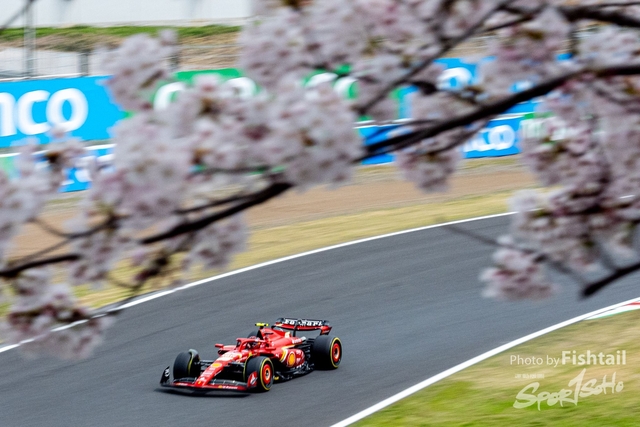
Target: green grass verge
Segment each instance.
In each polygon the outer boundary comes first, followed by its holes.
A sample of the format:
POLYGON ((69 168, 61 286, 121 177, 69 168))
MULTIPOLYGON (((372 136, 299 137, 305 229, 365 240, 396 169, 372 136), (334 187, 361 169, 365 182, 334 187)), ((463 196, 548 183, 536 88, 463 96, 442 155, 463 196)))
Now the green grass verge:
POLYGON ((472 426, 476 427, 515 426, 583 426, 590 427, 613 426, 639 426, 640 408, 636 403, 640 390, 640 333, 637 326, 640 321, 640 310, 599 319, 583 321, 523 344, 453 375, 355 424, 357 426, 472 426), (610 387, 605 388, 606 392, 595 395, 579 397, 577 404, 569 403, 549 405, 547 399, 542 402, 539 411, 537 404, 519 409, 514 407, 517 395, 529 384, 539 382, 539 389, 533 394, 531 388, 525 392, 536 395, 543 392, 558 392, 563 389, 576 389, 568 384, 585 369, 583 384, 595 379, 594 388, 603 383, 603 376, 610 383, 614 374, 616 384, 622 382, 622 390, 612 393, 610 387), (578 355, 586 352, 615 354, 619 351, 626 351, 626 365, 574 365, 571 360, 557 366, 548 365, 548 357, 561 358, 563 351, 569 351, 571 356, 574 349, 578 355), (518 364, 518 358, 541 358, 542 364, 530 365, 518 364))
MULTIPOLYGON (((211 25, 205 26, 183 27, 155 26, 123 26, 105 27, 83 26, 74 26, 62 28, 46 27, 36 28, 36 37, 57 36, 68 38, 73 38, 90 36, 95 37, 107 36, 123 38, 140 33, 156 34, 161 30, 169 28, 175 30, 180 38, 195 38, 208 37, 214 35, 233 33, 240 31, 241 27, 235 26, 211 25)), ((24 36, 24 30, 21 28, 9 28, 0 33, 0 41, 11 41, 22 40, 24 36)))
MULTIPOLYGON (((126 37, 137 34, 144 33, 156 36, 162 29, 172 29, 176 31, 181 44, 229 44, 235 40, 235 35, 242 29, 236 26, 208 25, 207 26, 185 27, 153 26, 123 26, 107 27, 77 26, 62 28, 41 27, 35 30, 39 48, 73 52, 88 51, 100 46, 110 46, 119 44, 126 37)), ((24 35, 23 28, 6 29, 0 33, 0 41, 15 46, 21 46, 24 35)))

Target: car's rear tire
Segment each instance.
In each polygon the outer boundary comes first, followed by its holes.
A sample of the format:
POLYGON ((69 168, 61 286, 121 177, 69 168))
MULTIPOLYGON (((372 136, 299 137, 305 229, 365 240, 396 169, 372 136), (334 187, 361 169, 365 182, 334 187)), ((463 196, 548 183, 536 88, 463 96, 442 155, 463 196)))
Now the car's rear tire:
POLYGON ((273 364, 269 358, 260 356, 249 359, 245 364, 244 379, 248 384, 253 373, 256 373, 255 384, 254 388, 250 383, 250 390, 256 392, 264 392, 269 391, 274 382, 275 372, 273 364))
POLYGON ((188 350, 190 351, 179 353, 174 362, 173 369, 173 375, 175 381, 183 378, 198 378, 201 372, 200 357, 196 350, 188 350))
POLYGON ((248 338, 256 337, 260 337, 260 333, 259 330, 254 330, 254 331, 250 333, 247 337, 248 338))
POLYGON ((311 348, 311 357, 316 369, 336 369, 339 367, 342 357, 342 345, 340 339, 336 337, 328 335, 321 335, 316 337, 311 348))

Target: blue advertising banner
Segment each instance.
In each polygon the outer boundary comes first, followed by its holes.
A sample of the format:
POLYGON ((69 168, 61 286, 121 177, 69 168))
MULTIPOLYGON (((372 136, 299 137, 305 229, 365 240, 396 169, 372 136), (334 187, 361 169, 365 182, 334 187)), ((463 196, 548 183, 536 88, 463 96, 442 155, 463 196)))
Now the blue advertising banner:
MULTIPOLYGON (((512 155, 520 153, 519 144, 520 139, 519 135, 520 125, 524 115, 535 112, 541 101, 535 99, 517 105, 506 112, 504 117, 499 117, 489 122, 487 126, 461 148, 464 158, 476 158, 512 155)), ((458 58, 443 58, 435 61, 443 66, 444 70, 439 79, 438 86, 442 89, 457 90, 476 82, 478 78, 478 69, 477 64, 467 62, 458 58)), ((411 87, 400 90, 400 118, 412 118, 409 101, 409 95, 418 89, 411 87)), ((367 128, 367 132, 362 134, 366 138, 370 135, 375 135, 374 139, 366 139, 365 145, 385 139, 389 132, 379 132, 377 128, 367 128)), ((378 157, 370 159, 372 164, 392 161, 392 156, 378 157)), ((514 91, 526 87, 526 81, 519 85, 514 85, 514 91)), ((483 61, 489 61, 493 58, 484 58, 483 61)), ((565 59, 561 55, 560 60, 565 59)))
POLYGON ((487 126, 478 133, 469 141, 462 146, 462 151, 465 158, 475 158, 504 156, 518 154, 520 151, 519 145, 520 137, 520 128, 524 115, 519 116, 499 118, 490 121, 487 126))
POLYGON ((9 82, 0 84, 0 148, 9 147, 27 137, 34 137, 42 144, 50 141, 49 133, 54 127, 58 127, 83 140, 102 140, 110 138, 109 129, 119 120, 124 117, 124 112, 112 102, 105 87, 99 83, 109 77, 95 77, 63 78, 56 79, 9 82))
MULTIPOLYGON (((438 80, 438 88, 448 90, 459 90, 466 86, 477 83, 478 79, 478 66, 474 63, 470 63, 458 58, 444 58, 434 61, 441 65, 444 69, 438 80)), ((538 100, 530 100, 517 105, 504 114, 526 114, 534 111, 539 102, 538 100)), ((409 108, 404 100, 405 96, 417 90, 414 88, 410 87, 402 90, 401 95, 400 117, 411 117, 409 108)), ((521 82, 518 84, 514 84, 513 87, 514 92, 525 88, 530 85, 526 82, 521 82)), ((492 61, 491 57, 482 59, 482 61, 492 61)), ((561 59, 565 57, 558 57, 561 59)))
MULTIPOLYGON (((491 121, 470 140, 461 147, 463 158, 474 158, 508 156, 520 153, 521 124, 525 117, 522 113, 498 118, 491 121)), ((399 125, 390 125, 381 127, 371 126, 358 129, 360 134, 364 138, 366 146, 381 141, 407 130, 399 125)), ((384 154, 362 161, 366 165, 389 163, 393 161, 394 156, 390 154, 384 154)))
MULTIPOLYGON (((364 146, 369 145, 386 140, 393 135, 392 132, 400 127, 397 125, 390 125, 388 126, 372 126, 359 128, 358 130, 361 136, 364 140, 364 146)), ((393 162, 394 156, 390 154, 383 154, 364 160, 361 164, 368 165, 388 163, 393 162)))
POLYGON ((444 69, 438 80, 438 86, 442 89, 460 89, 476 82, 477 78, 477 64, 466 62, 462 59, 456 58, 443 58, 435 60, 434 62, 441 65, 444 69))

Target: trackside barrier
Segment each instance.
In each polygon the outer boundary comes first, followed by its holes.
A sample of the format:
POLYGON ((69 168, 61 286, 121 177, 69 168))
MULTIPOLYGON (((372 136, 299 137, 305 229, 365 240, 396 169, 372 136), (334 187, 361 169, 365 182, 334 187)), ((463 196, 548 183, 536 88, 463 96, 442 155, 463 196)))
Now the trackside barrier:
MULTIPOLYGON (((33 138, 43 145, 50 142, 50 131, 55 127, 65 129, 74 137, 84 141, 106 140, 110 138, 110 128, 128 114, 111 100, 104 83, 108 76, 65 78, 0 83, 0 148, 6 148, 27 137, 33 138)), ((505 115, 493 120, 470 141, 461 148, 464 157, 471 158, 512 155, 519 153, 519 138, 523 117, 535 111, 537 102, 526 102, 516 106, 505 115)), ((227 69, 181 72, 175 74, 176 81, 160 86, 152 98, 154 108, 163 109, 200 74, 215 74, 228 84, 236 88, 242 96, 251 96, 261 89, 238 69, 227 69)), ((445 58, 437 61, 445 68, 438 85, 443 88, 455 89, 474 83, 477 78, 477 65, 457 58, 445 58)), ((313 85, 332 80, 335 90, 348 99, 354 99, 357 94, 357 80, 351 77, 339 77, 335 74, 318 71, 305 79, 304 84, 313 85)), ((87 158, 79 160, 74 168, 69 171, 69 178, 61 188, 62 192, 83 190, 89 188, 90 182, 85 166, 87 158)), ((358 129, 366 145, 381 141, 403 130, 398 124, 379 127, 367 126, 364 121, 358 129)), ((415 89, 408 88, 395 91, 391 96, 398 104, 398 115, 399 119, 411 117, 409 97, 415 89)), ((87 148, 87 157, 96 157, 102 162, 108 162, 112 155, 112 145, 87 148)), ((14 176, 13 155, 2 155, 0 159, 0 168, 14 176)), ((393 160, 393 155, 380 155, 362 162, 366 164, 388 163, 393 160)))

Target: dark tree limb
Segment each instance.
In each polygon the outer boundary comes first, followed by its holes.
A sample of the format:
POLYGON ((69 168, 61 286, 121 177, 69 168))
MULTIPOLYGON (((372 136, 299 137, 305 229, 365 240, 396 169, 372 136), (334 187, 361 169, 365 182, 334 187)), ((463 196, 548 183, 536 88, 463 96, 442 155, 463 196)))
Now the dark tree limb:
MULTIPOLYGON (((576 76, 578 73, 568 73, 563 75, 549 80, 541 84, 517 93, 496 102, 488 104, 467 114, 459 116, 453 118, 419 130, 395 137, 367 146, 367 155, 362 159, 365 159, 379 154, 381 149, 393 147, 393 150, 401 149, 413 144, 421 140, 433 137, 443 132, 459 127, 469 125, 478 120, 497 115, 506 111, 518 104, 536 97, 544 95, 559 87, 570 79, 576 76)), ((637 65, 637 72, 640 73, 640 65, 637 65)))
MULTIPOLYGON (((142 245, 149 245, 189 233, 201 230, 209 225, 247 209, 253 206, 258 205, 280 195, 290 189, 293 185, 286 183, 275 183, 265 189, 254 194, 250 199, 219 212, 214 213, 190 222, 184 222, 167 231, 147 237, 137 242, 142 245)), ((42 266, 75 261, 81 259, 81 254, 69 253, 61 255, 49 257, 22 263, 0 270, 0 277, 14 277, 25 270, 42 266)))
POLYGON ((586 287, 587 283, 584 278, 574 271, 559 262, 554 261, 544 254, 538 251, 532 249, 521 247, 517 245, 508 245, 502 244, 496 240, 471 231, 463 229, 453 225, 445 226, 445 229, 475 240, 487 245, 495 247, 513 249, 528 254, 535 255, 537 260, 546 263, 557 271, 571 278, 586 287))
POLYGON ((619 7, 623 7, 640 5, 640 1, 634 1, 630 2, 612 2, 593 4, 590 6, 600 8, 619 7))
MULTIPOLYGON (((598 77, 610 77, 640 74, 640 64, 607 67, 598 69, 585 69, 564 74, 550 79, 537 85, 492 103, 488 103, 481 107, 467 114, 455 117, 409 133, 390 138, 383 141, 366 146, 366 154, 359 161, 387 152, 405 148, 422 140, 436 136, 444 132, 455 128, 467 126, 479 120, 498 115, 505 112, 518 104, 546 94, 558 88, 573 78, 585 74, 591 73, 598 77)), ((420 124, 418 120, 411 125, 420 124)))
POLYGON ((0 270, 0 277, 12 278, 15 277, 23 271, 29 269, 41 267, 43 266, 61 263, 75 261, 79 260, 82 257, 78 254, 74 254, 70 253, 57 256, 54 256, 16 265, 0 270))
POLYGON ((189 208, 181 209, 176 211, 176 214, 182 215, 187 214, 198 212, 208 209, 218 207, 232 203, 242 201, 250 198, 252 195, 234 195, 224 199, 212 200, 206 203, 189 208))
POLYGON ((640 261, 625 267, 618 267, 615 271, 603 278, 595 282, 589 284, 584 287, 582 291, 582 297, 586 298, 594 294, 605 287, 611 284, 617 280, 628 275, 636 272, 640 270, 640 261))
POLYGON ((564 6, 557 9, 564 15, 566 19, 570 21, 587 20, 591 20, 609 23, 624 27, 636 28, 640 28, 640 19, 634 17, 617 11, 609 10, 604 10, 598 7, 590 6, 564 6))
POLYGON ((265 202, 272 198, 276 197, 290 189, 292 185, 288 183, 276 183, 257 193, 249 199, 243 202, 219 212, 207 216, 191 222, 186 222, 178 225, 167 231, 145 238, 139 242, 143 245, 147 245, 155 243, 187 233, 200 230, 215 222, 223 219, 245 210, 251 207, 265 202))

